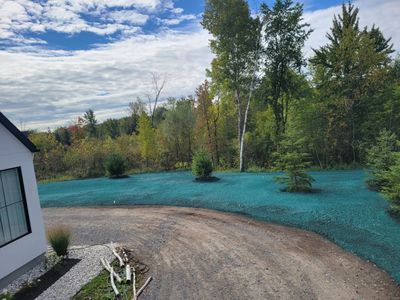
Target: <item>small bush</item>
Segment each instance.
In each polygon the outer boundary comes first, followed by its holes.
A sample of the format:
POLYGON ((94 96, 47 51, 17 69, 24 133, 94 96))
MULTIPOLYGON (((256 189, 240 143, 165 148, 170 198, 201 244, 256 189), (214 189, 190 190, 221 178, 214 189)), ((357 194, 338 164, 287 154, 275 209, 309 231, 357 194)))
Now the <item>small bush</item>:
POLYGON ((385 185, 382 190, 383 195, 387 197, 390 202, 390 210, 389 210, 392 215, 400 216, 400 152, 393 153, 394 159, 394 164, 390 167, 388 171, 384 172, 385 185))
POLYGON ((56 226, 58 227, 51 228, 47 233, 47 238, 51 246, 57 255, 57 256, 62 257, 67 255, 68 253, 68 246, 69 248, 71 234, 69 229, 63 226, 56 226))
POLYGON ((314 180, 312 176, 301 170, 293 170, 295 171, 290 170, 292 171, 287 171, 285 176, 278 176, 274 177, 274 180, 278 183, 284 184, 287 186, 282 189, 282 191, 291 193, 302 192, 306 193, 308 192, 312 192, 312 182, 314 182, 314 180))
POLYGON ((395 154, 398 149, 398 143, 396 135, 387 130, 383 130, 378 137, 376 144, 371 146, 370 148, 366 150, 367 156, 367 165, 369 169, 369 177, 366 182, 369 188, 376 191, 381 191, 384 187, 388 185, 388 179, 386 174, 390 169, 396 162, 395 154))
POLYGON ((213 170, 212 161, 210 157, 207 152, 203 151, 198 151, 194 156, 192 163, 192 171, 193 175, 202 178, 206 178, 211 176, 213 170))
POLYGON ((310 166, 310 156, 305 150, 305 145, 304 138, 297 138, 287 134, 280 143, 279 151, 273 154, 276 160, 276 169, 286 172, 283 176, 277 176, 273 178, 278 183, 287 185, 281 190, 285 192, 312 192, 312 183, 315 181, 313 177, 304 171, 310 166))
POLYGON ((111 154, 107 159, 105 164, 106 170, 107 172, 110 177, 120 177, 120 176, 124 175, 126 168, 124 159, 121 155, 117 154, 111 154))

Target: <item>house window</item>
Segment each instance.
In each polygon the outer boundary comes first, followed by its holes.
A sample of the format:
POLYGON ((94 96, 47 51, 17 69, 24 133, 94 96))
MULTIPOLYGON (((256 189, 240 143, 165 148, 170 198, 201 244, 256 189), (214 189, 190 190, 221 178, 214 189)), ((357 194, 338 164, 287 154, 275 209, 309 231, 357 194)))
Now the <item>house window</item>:
POLYGON ((0 171, 0 247, 13 241, 29 233, 30 233, 30 227, 26 204, 25 195, 20 168, 14 168, 12 169, 4 170, 0 171))

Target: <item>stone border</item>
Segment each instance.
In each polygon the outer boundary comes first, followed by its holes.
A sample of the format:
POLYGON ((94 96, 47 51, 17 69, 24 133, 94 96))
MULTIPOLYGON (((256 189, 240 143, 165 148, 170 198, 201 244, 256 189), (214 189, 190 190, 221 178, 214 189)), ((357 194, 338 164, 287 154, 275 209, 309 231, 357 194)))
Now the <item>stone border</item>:
POLYGON ((100 262, 100 258, 104 258, 110 261, 114 259, 110 246, 106 244, 107 245, 79 246, 71 247, 69 251, 69 258, 80 259, 82 260, 74 266, 70 270, 51 286, 35 299, 37 300, 60 299, 69 299, 75 295, 81 288, 81 287, 89 282, 101 272, 103 268, 100 262))
MULTIPOLYGON (((111 261, 115 258, 113 255, 109 244, 103 244, 105 245, 82 246, 71 246, 69 249, 69 258, 81 260, 51 286, 36 298, 40 300, 49 299, 69 299, 75 295, 80 290, 82 286, 89 282, 100 273, 103 268, 100 262, 100 258, 104 258, 111 261)), ((11 294, 14 294, 23 287, 37 279, 51 269, 59 260, 55 255, 52 249, 49 247, 46 254, 47 262, 43 261, 9 284, 4 290, 11 294)))

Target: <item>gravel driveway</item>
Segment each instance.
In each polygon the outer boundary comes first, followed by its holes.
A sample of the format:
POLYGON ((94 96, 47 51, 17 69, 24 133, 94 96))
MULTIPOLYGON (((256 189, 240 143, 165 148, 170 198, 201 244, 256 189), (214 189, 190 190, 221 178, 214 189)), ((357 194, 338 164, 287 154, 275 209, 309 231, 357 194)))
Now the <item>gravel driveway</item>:
POLYGON ((111 241, 125 244, 135 252, 138 259, 149 266, 153 280, 140 299, 400 299, 400 289, 387 274, 370 263, 363 261, 316 234, 296 229, 252 220, 245 217, 202 209, 148 206, 144 207, 114 208, 47 208, 43 209, 46 226, 64 224, 69 226, 73 233, 73 243, 77 245, 104 244, 111 241))

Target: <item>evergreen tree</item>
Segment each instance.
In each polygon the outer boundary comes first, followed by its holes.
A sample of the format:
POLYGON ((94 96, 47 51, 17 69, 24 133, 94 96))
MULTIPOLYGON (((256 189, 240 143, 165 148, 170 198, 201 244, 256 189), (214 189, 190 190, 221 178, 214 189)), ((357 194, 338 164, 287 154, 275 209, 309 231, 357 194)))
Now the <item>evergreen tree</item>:
POLYGON ((388 198, 391 204, 390 207, 390 212, 395 215, 400 216, 400 153, 396 152, 394 155, 394 164, 390 166, 389 170, 385 172, 384 178, 385 184, 382 190, 383 194, 388 198))
POLYGON ((204 151, 199 151, 197 152, 196 152, 193 158, 192 165, 192 174, 197 177, 201 179, 206 179, 212 176, 213 167, 212 162, 208 153, 204 151))
POLYGON ((313 177, 304 171, 310 166, 310 155, 305 151, 304 138, 297 138, 292 135, 286 135, 279 145, 279 151, 274 153, 276 169, 285 171, 286 175, 274 177, 274 180, 279 183, 285 184, 287 186, 282 190, 289 192, 310 192, 312 188, 313 177))
POLYGON ((89 110, 85 112, 84 117, 83 116, 85 123, 86 127, 85 127, 87 134, 88 137, 96 137, 97 130, 96 129, 97 121, 95 117, 94 111, 91 109, 89 109, 89 110))
POLYGON ((386 173, 395 163, 395 152, 398 148, 398 142, 396 136, 388 130, 383 130, 377 140, 377 143, 371 147, 367 151, 367 165, 370 170, 370 178, 366 181, 370 188, 378 190, 382 189, 382 187, 387 186, 387 179, 386 173))
POLYGON ((350 3, 342 5, 342 14, 334 18, 331 32, 326 35, 330 43, 314 51, 316 55, 311 59, 314 69, 314 80, 318 90, 320 101, 324 101, 327 118, 331 119, 328 131, 332 140, 331 144, 336 145, 335 156, 339 157, 339 163, 349 163, 359 161, 359 152, 363 137, 361 128, 371 115, 369 107, 377 100, 371 96, 382 90, 388 77, 387 67, 390 61, 389 54, 393 51, 388 39, 384 38, 378 27, 373 27, 370 31, 366 28, 360 30, 359 26, 358 9, 350 3))
POLYGON ((125 161, 123 157, 121 155, 114 153, 107 157, 105 164, 105 168, 110 178, 119 178, 123 177, 124 174, 126 169, 125 161))

